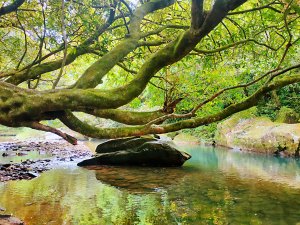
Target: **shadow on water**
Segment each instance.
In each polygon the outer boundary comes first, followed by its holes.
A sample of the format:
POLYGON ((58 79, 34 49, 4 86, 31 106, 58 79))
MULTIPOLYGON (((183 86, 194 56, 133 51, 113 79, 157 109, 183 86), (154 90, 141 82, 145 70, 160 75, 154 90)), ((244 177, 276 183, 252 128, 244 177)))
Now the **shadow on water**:
POLYGON ((64 165, 60 168, 43 173, 39 178, 28 181, 16 181, 0 184, 0 207, 6 208, 6 213, 12 213, 25 221, 27 225, 58 224, 108 225, 113 224, 155 224, 159 225, 180 224, 273 224, 296 224, 300 222, 300 166, 299 161, 292 159, 284 159, 235 151, 196 146, 181 146, 182 149, 192 154, 192 158, 181 168, 102 167, 91 167, 87 169, 80 168, 74 165, 64 165))

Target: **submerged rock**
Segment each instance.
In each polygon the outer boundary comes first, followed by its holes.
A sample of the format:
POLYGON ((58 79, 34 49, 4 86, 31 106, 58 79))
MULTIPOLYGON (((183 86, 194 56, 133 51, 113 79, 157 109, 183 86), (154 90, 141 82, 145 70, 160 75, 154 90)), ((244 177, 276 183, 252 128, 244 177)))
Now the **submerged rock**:
POLYGON ((128 139, 118 139, 109 141, 99 145, 96 150, 99 154, 94 158, 83 161, 78 164, 79 166, 102 165, 126 165, 149 166, 164 166, 169 167, 178 166, 182 166, 185 161, 191 158, 189 154, 179 151, 173 147, 165 143, 157 141, 156 139, 148 138, 132 138, 128 139))
POLYGON ((215 140, 218 145, 245 150, 255 151, 265 153, 272 153, 284 156, 295 156, 299 155, 300 141, 300 124, 291 124, 272 122, 269 118, 250 116, 246 112, 241 112, 224 121, 218 125, 215 140))
POLYGON ((19 219, 10 215, 0 215, 0 224, 3 225, 23 225, 24 223, 19 219))

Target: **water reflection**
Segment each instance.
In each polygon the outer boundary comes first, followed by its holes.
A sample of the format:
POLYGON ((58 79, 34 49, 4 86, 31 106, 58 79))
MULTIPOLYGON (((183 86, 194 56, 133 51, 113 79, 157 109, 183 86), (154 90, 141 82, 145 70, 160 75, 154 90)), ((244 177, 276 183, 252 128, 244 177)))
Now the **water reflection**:
POLYGON ((3 151, 2 152, 0 148, 0 162, 1 164, 10 163, 19 163, 23 161, 30 160, 36 160, 43 159, 47 159, 52 157, 52 155, 45 152, 32 150, 33 151, 7 151, 3 151), (4 153, 8 154, 6 155, 8 156, 3 156, 4 153))
POLYGON ((94 166, 96 167, 85 167, 91 170, 95 170, 96 179, 103 183, 129 191, 132 193, 148 193, 160 191, 162 189, 169 188, 173 185, 180 183, 188 173, 187 168, 159 168, 155 167, 153 168, 131 167, 116 167, 104 166, 100 167, 94 166))
POLYGON ((108 167, 84 169, 71 165, 46 172, 36 179, 29 181, 13 181, 0 185, 0 207, 6 208, 6 213, 12 213, 25 221, 27 225, 56 224, 108 225, 113 224, 157 224, 161 225, 168 224, 296 224, 300 222, 300 203, 299 162, 295 160, 260 156, 246 153, 234 152, 198 147, 183 147, 194 156, 183 168, 172 168, 168 169, 127 167, 129 168, 108 167))
POLYGON ((190 165, 192 166, 196 164, 198 168, 202 168, 206 170, 216 170, 221 171, 229 175, 238 176, 242 179, 259 179, 287 185, 296 188, 300 188, 300 163, 299 159, 287 158, 282 158, 265 155, 250 153, 251 152, 232 151, 225 149, 217 149, 210 147, 203 147, 203 148, 194 146, 186 147, 181 148, 186 151, 191 152, 193 156, 191 160, 187 162, 186 166, 190 165))

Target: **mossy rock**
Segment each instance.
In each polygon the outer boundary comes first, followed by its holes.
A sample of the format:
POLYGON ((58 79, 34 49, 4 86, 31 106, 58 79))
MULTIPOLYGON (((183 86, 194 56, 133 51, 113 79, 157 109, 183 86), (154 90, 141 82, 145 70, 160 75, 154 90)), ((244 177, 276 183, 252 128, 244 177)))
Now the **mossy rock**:
POLYGON ((110 165, 138 166, 150 166, 173 167, 182 166, 185 161, 191 158, 189 154, 180 151, 164 142, 159 141, 155 140, 151 140, 144 138, 133 138, 129 139, 121 139, 113 140, 99 145, 96 151, 100 153, 95 157, 91 159, 85 160, 79 163, 78 166, 110 165))
POLYGON ((300 122, 299 119, 300 119, 300 115, 292 109, 287 107, 281 107, 281 108, 278 113, 276 118, 276 122, 283 123, 294 124, 300 122))
POLYGON ((177 131, 175 132, 171 132, 166 134, 167 136, 168 137, 172 139, 173 140, 176 136, 180 134, 181 133, 177 131))
POLYGON ((255 118, 256 116, 256 111, 257 111, 256 107, 252 107, 252 108, 240 112, 235 114, 229 118, 225 120, 217 125, 217 129, 215 135, 215 139, 219 145, 226 146, 227 146, 227 139, 226 134, 230 133, 233 127, 234 127, 240 123, 242 121, 244 121, 248 119, 255 118))
POLYGON ((150 141, 155 141, 156 139, 152 137, 131 137, 127 138, 113 139, 100 144, 97 146, 96 151, 98 153, 106 153, 113 152, 126 149, 131 149, 150 141))
POLYGON ((199 138, 196 137, 186 133, 181 133, 177 135, 173 138, 173 141, 177 144, 199 144, 200 142, 199 138))
POLYGON ((240 115, 234 115, 234 116, 224 121, 218 125, 217 131, 215 139, 217 144, 220 145, 232 148, 237 148, 245 150, 255 151, 265 153, 277 153, 284 148, 284 154, 292 156, 293 155, 297 155, 297 149, 299 148, 300 138, 300 124, 288 124, 284 123, 272 122, 269 118, 261 117, 251 117, 244 118, 240 115))

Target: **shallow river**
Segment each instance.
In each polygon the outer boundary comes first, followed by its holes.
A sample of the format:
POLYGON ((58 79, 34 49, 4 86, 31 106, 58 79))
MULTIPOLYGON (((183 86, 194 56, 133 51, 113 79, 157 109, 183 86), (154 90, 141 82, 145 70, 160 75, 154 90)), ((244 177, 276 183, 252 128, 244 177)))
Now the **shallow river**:
POLYGON ((134 224, 146 225, 151 224, 165 225, 174 224, 280 224, 300 224, 300 162, 293 159, 285 159, 206 147, 180 147, 194 156, 181 168, 160 169, 156 168, 126 168, 110 167, 83 169, 73 164, 64 164, 56 169, 44 173, 38 178, 28 181, 13 181, 0 184, 0 207, 5 208, 7 213, 11 213, 25 221, 26 225, 46 225, 79 224, 85 225, 134 224))

